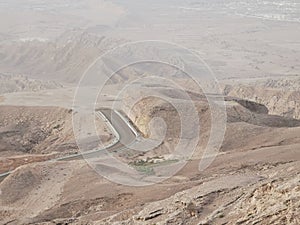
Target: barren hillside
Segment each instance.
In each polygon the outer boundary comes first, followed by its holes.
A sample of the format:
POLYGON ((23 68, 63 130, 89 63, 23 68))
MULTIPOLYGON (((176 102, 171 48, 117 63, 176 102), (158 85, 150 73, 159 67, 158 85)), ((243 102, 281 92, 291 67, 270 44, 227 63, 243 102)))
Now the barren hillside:
POLYGON ((37 40, 13 41, 1 43, 0 48, 0 57, 1 61, 0 66, 0 70, 5 73, 20 74, 24 75, 30 78, 45 80, 56 80, 68 83, 77 83, 85 71, 92 62, 103 53, 117 44, 119 40, 112 40, 109 38, 101 37, 91 34, 74 31, 65 33, 56 40, 54 41, 46 41, 46 42, 37 40))
MULTIPOLYGON (((58 158, 65 155, 77 153, 78 149, 73 131, 72 118, 72 110, 65 109, 57 107, 33 107, 11 106, 0 106, 0 150, 1 154, 0 161, 0 173, 11 171, 22 165, 58 158)), ((98 121, 97 126, 101 140, 105 143, 109 142, 111 138, 110 134, 107 131, 108 129, 102 121, 98 121)))
POLYGON ((63 86, 57 82, 45 81, 36 80, 32 79, 27 79, 29 78, 20 75, 18 76, 0 74, 0 94, 15 92, 31 92, 43 90, 47 89, 51 89, 62 88, 63 86))
MULTIPOLYGON (((202 125, 201 139, 194 155, 180 172, 164 182, 147 187, 130 187, 117 185, 101 177, 81 160, 57 163, 53 162, 33 163, 20 167, 0 184, 2 195, 0 196, 1 214, 5 222, 12 221, 13 224, 59 224, 63 223, 76 224, 221 224, 262 224, 266 221, 271 224, 299 224, 299 219, 297 210, 299 199, 299 141, 300 121, 291 118, 269 115, 264 105, 234 97, 226 98, 227 114, 227 129, 220 153, 211 166, 203 172, 198 172, 198 166, 210 127, 210 110, 204 96, 194 93, 190 93, 201 119, 202 125), (41 198, 37 208, 27 206, 41 198), (27 191, 19 193, 20 188, 27 191), (50 191, 49 186, 53 187, 50 191)), ((146 136, 150 135, 148 123, 153 118, 162 117, 168 126, 165 141, 154 150, 138 156, 132 155, 127 160, 132 161, 147 173, 151 170, 155 172, 155 168, 161 163, 172 163, 168 158, 160 157, 171 154, 177 142, 180 129, 179 118, 175 110, 166 100, 171 97, 182 103, 186 100, 175 90, 155 87, 155 91, 163 95, 165 99, 147 98, 137 103, 129 114, 136 126, 146 136)), ((33 108, 23 108, 19 110, 10 106, 11 115, 19 114, 18 118, 23 118, 25 128, 26 117, 33 121, 32 126, 48 114, 50 136, 34 147, 37 151, 47 143, 50 151, 55 149, 50 140, 55 137, 50 128, 60 125, 58 142, 66 143, 65 137, 70 111, 54 108, 35 108, 34 113, 29 113, 33 108)), ((4 114, 2 125, 13 124, 14 119, 4 114)), ((124 154, 119 157, 129 157, 129 155, 124 154)), ((8 159, 1 162, 9 163, 8 159)))
POLYGON ((152 0, 0 0, 0 225, 300 225, 300 4, 300 0, 152 0))
POLYGON ((300 83, 299 78, 295 77, 288 78, 268 79, 259 79, 257 80, 253 79, 252 81, 242 80, 233 81, 234 84, 228 85, 230 84, 225 85, 224 89, 224 93, 229 96, 238 97, 243 99, 247 99, 265 105, 268 109, 270 114, 279 115, 291 118, 300 119, 300 83))
POLYGON ((72 111, 64 109, 52 107, 26 107, 2 106, 0 111, 1 117, 0 125, 1 129, 1 151, 4 153, 11 153, 15 152, 24 153, 46 153, 58 151, 60 152, 74 150, 76 149, 72 132, 72 125, 71 123, 72 111))

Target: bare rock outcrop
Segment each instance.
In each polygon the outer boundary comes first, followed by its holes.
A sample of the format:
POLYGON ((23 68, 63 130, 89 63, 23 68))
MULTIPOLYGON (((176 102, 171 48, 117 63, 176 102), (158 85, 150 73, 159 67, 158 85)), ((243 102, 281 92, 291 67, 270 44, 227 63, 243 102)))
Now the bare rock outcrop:
POLYGON ((64 86, 54 81, 43 81, 32 79, 30 79, 24 76, 19 75, 17 76, 0 74, 0 94, 15 92, 31 92, 43 90, 48 89, 54 89, 61 88, 64 86))
POLYGON ((278 115, 298 119, 300 119, 300 85, 299 78, 298 77, 294 78, 283 78, 275 80, 274 79, 270 79, 254 81, 252 83, 240 82, 237 81, 234 85, 224 85, 224 92, 226 95, 239 98, 256 102, 264 105, 268 108, 269 114, 278 115))

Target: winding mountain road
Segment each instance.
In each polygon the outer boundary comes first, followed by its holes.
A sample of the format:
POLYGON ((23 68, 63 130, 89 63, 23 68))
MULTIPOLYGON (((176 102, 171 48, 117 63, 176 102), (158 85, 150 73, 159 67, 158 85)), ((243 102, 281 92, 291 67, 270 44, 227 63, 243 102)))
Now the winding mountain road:
MULTIPOLYGON (((101 155, 103 150, 112 151, 118 151, 123 149, 127 146, 135 142, 137 138, 137 133, 135 129, 131 126, 129 121, 128 121, 118 112, 114 110, 110 109, 101 109, 96 112, 96 116, 102 119, 106 120, 106 121, 110 127, 116 138, 116 141, 105 148, 97 149, 83 153, 80 153, 59 158, 53 160, 49 160, 49 162, 58 161, 67 161, 83 159, 91 158, 95 158, 101 155)), ((0 175, 0 182, 9 175, 14 171, 10 171, 0 175)))

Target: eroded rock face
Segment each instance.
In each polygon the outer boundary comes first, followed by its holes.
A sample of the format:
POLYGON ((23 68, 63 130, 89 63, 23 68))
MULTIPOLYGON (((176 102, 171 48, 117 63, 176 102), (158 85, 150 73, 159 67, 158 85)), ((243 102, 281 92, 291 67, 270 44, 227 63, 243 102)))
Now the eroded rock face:
POLYGON ((0 117, 1 115, 0 124, 0 151, 4 152, 35 153, 46 153, 63 150, 63 144, 67 150, 67 144, 70 151, 76 146, 71 144, 74 140, 72 132, 72 125, 71 121, 72 115, 72 111, 56 107, 28 107, 6 106, 0 106, 0 117), (67 142, 71 143, 68 145, 67 142))
MULTIPOLYGON (((299 128, 291 128, 299 123, 293 119, 268 115, 266 106, 238 98, 226 99, 228 117, 227 124, 227 133, 220 153, 212 165, 205 171, 199 173, 198 168, 199 157, 193 157, 179 173, 167 180, 154 186, 138 188, 121 186, 103 180, 80 160, 59 163, 47 162, 20 167, 0 184, 0 210, 0 215, 6 223, 13 220, 20 224, 145 224, 256 224, 299 224, 299 155, 299 128)), ((133 159, 147 159, 137 161, 141 164, 135 164, 136 168, 144 169, 145 165, 155 166, 155 164, 172 162, 171 158, 156 156, 166 156, 175 149, 173 145, 180 131, 180 119, 174 107, 166 101, 167 97, 176 99, 183 107, 186 100, 171 90, 163 91, 166 99, 145 98, 133 105, 129 114, 131 119, 146 136, 152 136, 149 124, 153 118, 161 117, 168 126, 166 143, 153 151, 135 158, 130 155, 133 159)), ((191 93, 204 131, 203 136, 208 135, 210 124, 210 108, 202 97, 191 93)), ((20 112, 11 107, 10 111, 36 122, 34 126, 41 118, 38 113, 28 113, 25 109, 20 112)), ((14 119, 2 114, 5 127, 13 123, 14 119)), ((54 119, 62 112, 69 112, 62 109, 53 112, 54 119)), ((49 123, 49 129, 55 127, 58 125, 49 123)), ((159 167, 154 168, 153 173, 159 171, 159 167)), ((39 127, 44 127, 44 123, 40 123, 39 127)), ((9 160, 3 163, 9 164, 9 160)))
POLYGON ((138 103, 132 108, 130 116, 133 121, 140 130, 145 137, 149 137, 156 134, 151 134, 151 130, 149 124, 153 118, 162 118, 169 127, 167 130, 166 137, 171 138, 179 137, 181 125, 180 124, 180 119, 178 114, 173 106, 167 102, 161 99, 148 97, 150 98, 144 99, 138 103), (169 126, 172 124, 172 127, 169 126))
POLYGON ((298 119, 300 119, 300 91, 283 90, 271 89, 260 87, 256 87, 244 85, 239 85, 229 88, 227 86, 227 94, 230 96, 236 97, 253 101, 264 105, 268 108, 269 114, 271 114, 283 116, 298 119))
POLYGON ((295 224, 295 225, 300 223, 299 215, 300 201, 300 189, 299 185, 300 179, 299 173, 296 177, 284 180, 274 180, 271 182, 266 183, 256 188, 251 192, 243 198, 239 200, 234 211, 230 214, 240 215, 240 219, 236 222, 239 224, 251 224, 255 223, 257 224, 261 223, 268 224, 295 224))
MULTIPOLYGON (((162 132, 158 132, 158 127, 151 129, 151 120, 157 118, 163 119, 166 124, 167 128, 166 138, 176 138, 180 137, 183 119, 181 118, 177 109, 168 101, 167 97, 164 99, 153 97, 148 97, 139 101, 132 107, 127 109, 127 113, 132 121, 145 137, 149 138, 151 135, 158 136, 162 132)), ((227 122, 232 123, 243 122, 259 126, 272 127, 295 127, 300 126, 300 121, 285 115, 277 115, 280 113, 273 113, 274 115, 269 111, 268 107, 263 104, 237 97, 225 97, 224 99, 226 106, 226 114, 227 122)), ((193 103, 198 114, 201 131, 202 134, 209 131, 211 123, 211 107, 203 95, 194 98, 193 103)), ((190 101, 185 99, 181 99, 178 107, 186 108, 185 114, 189 115, 193 109, 186 107, 185 102, 190 101)), ((220 107, 214 105, 214 109, 213 113, 219 113, 221 114, 220 107)), ((190 126, 190 130, 195 130, 200 128, 195 126, 190 126)), ((194 134, 189 133, 190 137, 194 134)), ((191 124, 196 124, 196 120, 195 123, 191 122, 191 124)))
POLYGON ((37 91, 41 90, 50 89, 63 88, 63 85, 59 84, 58 82, 52 81, 45 81, 30 79, 24 76, 19 75, 17 76, 8 75, 4 74, 0 74, 0 94, 15 92, 26 92, 37 91))
POLYGON ((254 112, 260 114, 268 114, 269 110, 268 109, 265 105, 243 99, 234 99, 232 100, 238 103, 252 112, 254 112))
MULTIPOLYGON (((42 212, 56 205, 60 197, 64 185, 72 174, 73 172, 72 163, 53 162, 51 163, 39 163, 27 166, 22 166, 16 170, 0 184, 0 188, 1 192, 0 197, 0 216, 4 215, 1 222, 5 223, 13 220, 17 224, 28 224, 28 219, 38 216, 42 212)), ((80 167, 80 164, 75 164, 80 167)))
POLYGON ((294 225, 299 224, 300 188, 299 190, 300 175, 294 170, 300 167, 295 163, 280 163, 275 165, 256 168, 256 174, 251 173, 249 170, 233 175, 225 175, 203 183, 190 189, 183 191, 163 200, 146 204, 142 209, 138 209, 121 213, 104 219, 98 222, 105 224, 111 224, 115 223, 126 224, 137 224, 141 225, 152 224, 248 224, 285 224, 294 225))
POLYGON ((99 37, 95 35, 84 32, 79 32, 75 31, 63 33, 55 42, 50 41, 44 42, 35 41, 25 42, 20 41, 11 43, 11 42, 0 45, 0 53, 1 57, 0 68, 4 71, 14 74, 20 74, 28 76, 31 78, 45 80, 58 80, 64 82, 76 84, 86 69, 97 57, 122 42, 118 40, 104 37, 99 37))
POLYGON ((195 135, 194 131, 199 128, 198 125, 201 124, 203 130, 207 130, 207 123, 210 123, 209 106, 205 95, 187 91, 178 90, 166 87, 149 87, 137 87, 134 91, 136 93, 128 92, 126 98, 124 98, 124 110, 125 112, 145 137, 156 136, 162 135, 161 129, 166 128, 166 139, 171 138, 175 139, 180 137, 183 127, 189 127, 183 132, 186 137, 182 138, 193 138, 195 135), (162 121, 163 120, 166 127, 162 126, 152 127, 151 130, 151 122, 159 117, 162 121), (141 96, 142 98, 135 102, 135 96, 141 96))

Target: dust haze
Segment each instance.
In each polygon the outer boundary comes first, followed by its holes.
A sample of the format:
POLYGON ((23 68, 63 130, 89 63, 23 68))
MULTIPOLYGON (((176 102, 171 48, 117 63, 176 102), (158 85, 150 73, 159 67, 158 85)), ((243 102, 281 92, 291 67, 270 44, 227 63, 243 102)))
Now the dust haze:
POLYGON ((0 224, 175 224, 300 224, 300 40, 300 0, 265 1, 251 0, 240 1, 236 0, 152 0, 0 0, 0 224))

